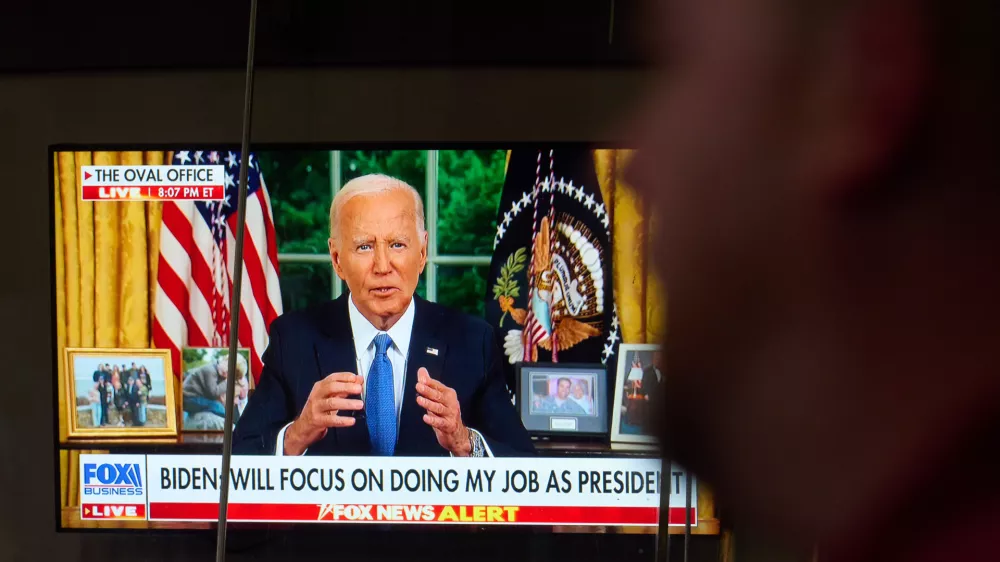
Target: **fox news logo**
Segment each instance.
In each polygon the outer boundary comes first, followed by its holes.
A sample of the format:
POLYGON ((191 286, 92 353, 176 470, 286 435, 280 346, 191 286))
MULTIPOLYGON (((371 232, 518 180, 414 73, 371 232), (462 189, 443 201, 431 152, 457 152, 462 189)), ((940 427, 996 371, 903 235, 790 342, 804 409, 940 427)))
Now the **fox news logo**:
POLYGON ((83 494, 97 496, 143 496, 143 483, 139 463, 105 463, 101 464, 87 463, 83 467, 83 494))

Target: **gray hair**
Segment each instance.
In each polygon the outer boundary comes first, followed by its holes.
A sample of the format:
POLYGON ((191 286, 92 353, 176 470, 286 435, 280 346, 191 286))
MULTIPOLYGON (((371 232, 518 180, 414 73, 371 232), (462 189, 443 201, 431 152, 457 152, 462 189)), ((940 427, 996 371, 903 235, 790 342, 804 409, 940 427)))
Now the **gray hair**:
MULTIPOLYGON (((247 375, 248 367, 247 362, 241 353, 236 353, 236 369, 237 373, 236 378, 241 378, 247 375)), ((221 356, 216 358, 217 365, 222 367, 228 369, 228 362, 229 360, 228 356, 221 356)))
POLYGON ((419 192, 414 188, 402 180, 381 174, 368 174, 348 181, 337 193, 334 197, 330 209, 330 237, 336 240, 336 227, 341 209, 350 199, 360 195, 371 195, 383 193, 396 189, 409 190, 414 200, 416 215, 416 223, 418 234, 422 239, 425 232, 425 219, 423 203, 419 192))

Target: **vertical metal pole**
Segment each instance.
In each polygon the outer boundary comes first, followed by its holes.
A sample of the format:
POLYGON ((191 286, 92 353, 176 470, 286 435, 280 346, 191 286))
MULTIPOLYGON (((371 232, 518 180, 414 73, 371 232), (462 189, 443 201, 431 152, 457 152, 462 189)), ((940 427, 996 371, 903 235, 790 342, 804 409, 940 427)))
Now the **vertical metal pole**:
MULTIPOLYGON (((329 167, 331 191, 331 198, 335 197, 342 186, 342 155, 340 151, 329 151, 330 163, 329 167)), ((340 297, 343 291, 343 284, 341 280, 334 271, 331 275, 331 295, 333 299, 340 297)))
POLYGON ((228 372, 226 388, 225 419, 217 537, 216 562, 224 562, 226 550, 229 481, 232 447, 237 354, 239 345, 238 336, 239 314, 242 290, 243 256, 250 155, 249 144, 251 128, 255 36, 257 13, 257 0, 251 0, 250 10, 243 124, 240 158, 240 172, 238 189, 237 218, 235 238, 236 244, 233 268, 233 284, 231 297, 228 372))
POLYGON ((685 469, 685 493, 686 497, 685 504, 685 528, 683 554, 683 562, 688 562, 689 546, 691 536, 692 522, 691 518, 692 500, 692 477, 690 471, 685 469))
POLYGON ((609 45, 613 43, 614 29, 615 2, 616 0, 610 0, 610 15, 609 19, 608 40, 609 45))
POLYGON ((425 229, 428 235, 426 278, 426 299, 435 303, 437 295, 437 265, 436 260, 438 255, 437 244, 438 196, 438 151, 429 149, 427 156, 425 183, 426 188, 425 229))
POLYGON ((672 463, 669 458, 664 458, 661 470, 661 482, 659 512, 659 519, 656 548, 654 557, 656 562, 669 562, 670 558, 670 529, 669 524, 670 500, 673 488, 673 476, 672 463))

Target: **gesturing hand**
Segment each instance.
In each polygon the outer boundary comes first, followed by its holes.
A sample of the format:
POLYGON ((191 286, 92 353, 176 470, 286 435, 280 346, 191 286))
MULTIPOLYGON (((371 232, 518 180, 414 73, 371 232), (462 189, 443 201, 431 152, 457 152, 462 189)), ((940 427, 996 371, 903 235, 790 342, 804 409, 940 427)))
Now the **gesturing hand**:
POLYGON ((416 388, 418 393, 417 404, 427 411, 422 420, 433 429, 440 446, 456 456, 469 456, 472 451, 469 431, 462 422, 460 407, 456 392, 451 388, 431 378, 426 368, 421 367, 417 374, 418 381, 416 388))
POLYGON ((364 377, 346 372, 332 373, 314 385, 300 415, 286 430, 284 440, 284 454, 292 456, 301 455, 309 446, 323 438, 330 427, 351 427, 357 421, 352 417, 337 415, 342 410, 354 411, 363 409, 363 400, 347 398, 352 395, 360 395, 364 377))

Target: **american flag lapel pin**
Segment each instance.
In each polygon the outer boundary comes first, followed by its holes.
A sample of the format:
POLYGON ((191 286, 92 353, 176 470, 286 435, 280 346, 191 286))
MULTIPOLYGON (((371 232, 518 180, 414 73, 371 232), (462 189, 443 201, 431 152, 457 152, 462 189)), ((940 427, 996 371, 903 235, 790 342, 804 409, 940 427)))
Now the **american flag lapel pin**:
POLYGON ((437 348, 429 347, 426 348, 426 353, 436 356, 440 353, 439 352, 437 348))

